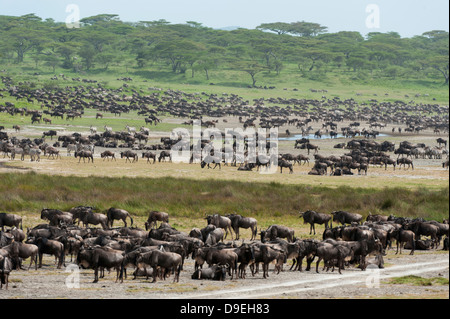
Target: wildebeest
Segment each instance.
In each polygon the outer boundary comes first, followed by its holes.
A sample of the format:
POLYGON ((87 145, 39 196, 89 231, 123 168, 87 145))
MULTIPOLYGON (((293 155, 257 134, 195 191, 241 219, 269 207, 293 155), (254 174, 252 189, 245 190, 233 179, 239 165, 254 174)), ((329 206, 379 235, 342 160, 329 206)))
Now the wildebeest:
POLYGON ((124 162, 130 161, 130 163, 132 162, 136 162, 138 161, 138 157, 137 153, 133 152, 129 150, 128 150, 124 152, 120 152, 121 158, 126 158, 126 161, 124 162), (133 161, 130 160, 130 158, 133 158, 133 161))
POLYGON ((226 278, 227 265, 220 265, 216 264, 206 269, 199 269, 195 270, 191 277, 192 279, 196 280, 205 279, 209 280, 224 281, 226 278))
POLYGON ((338 245, 340 244, 335 245, 328 243, 323 243, 318 246, 316 254, 318 258, 316 265, 316 272, 319 273, 318 268, 320 261, 323 260, 325 265, 329 264, 334 260, 338 261, 337 262, 339 274, 342 274, 341 269, 345 268, 344 267, 344 262, 345 258, 352 256, 353 252, 353 249, 343 245, 338 245))
POLYGON ((173 160, 172 159, 171 152, 169 151, 163 151, 159 154, 158 161, 158 162, 165 161, 166 161, 166 157, 169 157, 169 161, 173 160))
POLYGON ((335 211, 330 214, 333 216, 333 221, 341 223, 342 225, 356 223, 362 223, 362 215, 354 213, 352 213, 344 211, 335 211))
POLYGON ((131 221, 131 227, 133 224, 133 219, 129 213, 125 210, 112 207, 110 208, 109 208, 106 215, 107 215, 107 224, 109 228, 112 228, 114 220, 121 220, 125 223, 124 227, 128 227, 127 226, 126 218, 129 217, 131 221))
POLYGON ((425 222, 421 221, 415 221, 408 224, 404 225, 405 230, 411 230, 415 235, 417 240, 420 240, 420 236, 428 236, 432 239, 436 246, 440 245, 439 244, 439 239, 438 235, 439 231, 439 227, 430 223, 425 222))
POLYGON ((405 158, 398 158, 397 161, 397 165, 399 166, 399 170, 403 164, 405 169, 409 169, 411 167, 414 171, 414 167, 413 162, 411 159, 405 158), (406 168, 406 165, 408 165, 408 168, 406 168))
POLYGON ((83 159, 84 164, 85 162, 86 157, 88 160, 88 164, 90 161, 94 162, 94 160, 93 153, 90 151, 81 150, 74 153, 75 158, 79 157, 79 164, 81 160, 83 157, 83 159))
POLYGON ((330 215, 309 210, 308 211, 301 213, 300 214, 300 218, 304 218, 304 224, 309 223, 310 225, 310 236, 312 232, 314 229, 314 235, 316 234, 315 229, 315 224, 321 224, 319 225, 325 224, 325 229, 329 228, 328 222, 330 221, 331 217, 330 215))
POLYGON ((402 228, 397 229, 392 232, 391 233, 391 238, 392 238, 396 239, 397 243, 397 249, 396 254, 398 254, 399 253, 399 249, 400 247, 400 255, 401 253, 402 247, 405 243, 410 245, 411 249, 410 255, 413 255, 415 250, 415 236, 414 232, 410 230, 406 230, 402 228))
POLYGON ((274 240, 278 237, 279 238, 286 238, 288 242, 292 242, 295 240, 294 237, 294 230, 285 226, 279 225, 271 225, 265 231, 261 231, 260 236, 261 234, 261 242, 265 243, 267 239, 270 240, 274 240))
POLYGON ((157 153, 149 152, 143 152, 142 154, 142 158, 147 158, 147 163, 150 162, 150 159, 153 159, 153 164, 155 164, 157 155, 155 154, 157 153))
POLYGON ((212 246, 215 245, 221 241, 223 242, 224 237, 225 233, 224 229, 220 228, 216 228, 207 234, 205 241, 205 244, 212 246))
POLYGON ((105 268, 115 268, 117 273, 116 278, 116 283, 119 278, 121 266, 123 261, 123 252, 106 247, 96 247, 82 250, 78 253, 77 260, 77 264, 86 269, 94 269, 94 279, 93 283, 97 283, 99 279, 98 271, 100 267, 105 268))
POLYGON ((57 268, 60 270, 64 262, 65 257, 64 246, 61 242, 41 237, 37 237, 31 244, 37 245, 38 249, 39 259, 39 263, 38 267, 42 269, 42 262, 43 254, 49 254, 55 256, 55 264, 57 261, 57 268))
POLYGON ((11 260, 11 258, 0 255, 0 289, 2 289, 4 284, 7 291, 8 289, 9 275, 13 268, 13 264, 11 260))
POLYGON ((19 243, 19 257, 23 260, 27 258, 30 258, 30 264, 28 269, 30 269, 33 263, 33 260, 35 263, 35 268, 37 271, 38 265, 37 259, 39 250, 38 246, 37 246, 33 244, 19 243))
POLYGON ((293 172, 293 165, 287 161, 285 160, 280 160, 278 161, 278 165, 280 168, 280 173, 282 173, 282 169, 285 168, 289 168, 289 174, 292 174, 293 172))
POLYGON ((159 270, 164 278, 168 271, 172 270, 175 272, 174 281, 172 282, 178 282, 181 270, 182 258, 178 253, 168 252, 164 252, 156 250, 143 254, 137 258, 137 266, 140 268, 146 268, 146 264, 153 268, 153 282, 156 282, 156 278, 159 270))
POLYGON ((5 213, 0 213, 0 225, 3 232, 4 230, 4 226, 12 227, 16 227, 22 229, 22 217, 18 215, 5 213))
POLYGON ((106 158, 107 159, 109 160, 110 156, 112 161, 114 158, 115 162, 116 160, 114 152, 107 150, 101 153, 101 158, 103 158, 103 162, 106 158))
POLYGON ((210 224, 215 226, 219 228, 223 228, 225 231, 225 238, 226 238, 228 234, 228 230, 232 236, 232 226, 231 219, 227 217, 221 216, 218 214, 213 214, 215 215, 210 215, 205 218, 207 221, 208 226, 210 224))
POLYGON ((151 211, 147 220, 145 223, 145 229, 148 230, 154 227, 155 229, 157 225, 157 221, 168 223, 169 223, 169 216, 166 212, 152 211, 151 211))
POLYGON ((251 230, 251 237, 250 241, 256 239, 257 233, 257 220, 254 218, 248 217, 244 217, 240 215, 235 214, 231 214, 226 216, 227 217, 231 220, 232 228, 234 231, 236 236, 236 240, 239 240, 240 235, 239 234, 239 228, 243 228, 246 229, 250 228, 251 230))
POLYGON ((69 225, 73 223, 73 216, 71 213, 67 212, 63 212, 59 210, 53 209, 48 209, 44 208, 41 212, 41 219, 45 219, 49 220, 51 226, 58 226, 61 224, 69 225))
POLYGON ((80 220, 85 226, 87 228, 89 224, 96 225, 101 225, 102 229, 106 230, 107 228, 108 230, 108 220, 107 216, 99 213, 95 213, 91 211, 93 210, 88 209, 87 210, 81 211, 80 214, 79 218, 80 220))
POLYGON ((229 265, 231 274, 231 279, 233 279, 235 275, 237 280, 238 276, 238 256, 236 252, 231 249, 210 249, 206 255, 206 261, 210 266, 214 264, 229 265))

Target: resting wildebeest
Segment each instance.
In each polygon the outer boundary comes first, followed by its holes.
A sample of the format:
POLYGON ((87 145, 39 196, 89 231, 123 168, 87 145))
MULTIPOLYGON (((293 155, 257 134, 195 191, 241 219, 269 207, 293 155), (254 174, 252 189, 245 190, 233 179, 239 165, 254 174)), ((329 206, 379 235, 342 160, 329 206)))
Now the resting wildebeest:
POLYGON ((219 265, 217 264, 205 269, 199 269, 195 270, 191 278, 195 280, 205 279, 209 280, 224 281, 226 278, 227 265, 219 265))
POLYGON ((344 211, 335 211, 330 214, 333 216, 333 221, 341 223, 342 225, 356 223, 362 224, 362 215, 354 213, 352 213, 344 211))
POLYGON ((0 213, 0 225, 3 232, 4 230, 4 226, 13 227, 19 228, 22 229, 22 217, 18 215, 5 213, 0 213))
POLYGON ((315 229, 315 224, 321 224, 319 225, 325 224, 325 229, 329 228, 328 222, 330 221, 331 217, 330 215, 309 210, 307 211, 302 213, 301 212, 299 217, 304 219, 304 224, 309 223, 310 225, 310 236, 312 232, 314 229, 314 235, 316 234, 315 229))
POLYGON ((239 234, 239 228, 243 228, 246 229, 250 228, 251 230, 251 237, 250 241, 256 239, 257 233, 257 220, 254 218, 248 217, 244 217, 240 215, 235 214, 231 214, 226 216, 227 217, 231 220, 232 225, 232 229, 233 229, 236 235, 236 240, 239 240, 240 235, 239 234))
POLYGON ((125 210, 112 207, 107 211, 106 217, 107 215, 107 224, 109 228, 112 228, 114 220, 121 220, 125 223, 124 227, 128 227, 127 226, 126 218, 129 217, 131 221, 131 227, 133 224, 133 219, 129 213, 125 210))
POLYGON ((123 259, 123 252, 119 250, 115 250, 107 247, 96 247, 82 250, 78 253, 77 260, 77 264, 86 269, 94 269, 94 279, 93 283, 97 283, 99 279, 98 273, 99 267, 106 268, 115 268, 117 272, 116 279, 116 283, 118 279, 123 259))
POLYGON ((155 229, 157 225, 157 221, 166 222, 164 223, 169 223, 169 216, 167 213, 163 212, 155 211, 151 211, 147 220, 145 223, 145 229, 148 230, 154 227, 155 229))
POLYGON ((207 220, 207 224, 210 225, 210 224, 215 226, 219 228, 223 228, 225 231, 225 238, 226 238, 228 234, 228 230, 230 231, 231 237, 232 235, 232 226, 231 219, 227 217, 221 216, 217 214, 213 214, 215 215, 208 215, 205 219, 207 220))
POLYGON ((265 243, 268 238, 270 240, 274 240, 278 237, 279 238, 286 238, 288 242, 292 242, 295 240, 294 237, 294 230, 285 226, 275 225, 271 225, 267 230, 263 231, 262 230, 260 234, 261 236, 261 242, 265 243))

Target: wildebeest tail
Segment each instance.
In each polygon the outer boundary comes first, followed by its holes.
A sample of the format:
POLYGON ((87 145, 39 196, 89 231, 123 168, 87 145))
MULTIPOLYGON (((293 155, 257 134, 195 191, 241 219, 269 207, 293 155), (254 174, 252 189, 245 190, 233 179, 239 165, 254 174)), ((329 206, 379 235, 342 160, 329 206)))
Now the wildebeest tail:
POLYGON ((128 215, 131 221, 131 227, 133 224, 133 219, 129 213, 128 215))

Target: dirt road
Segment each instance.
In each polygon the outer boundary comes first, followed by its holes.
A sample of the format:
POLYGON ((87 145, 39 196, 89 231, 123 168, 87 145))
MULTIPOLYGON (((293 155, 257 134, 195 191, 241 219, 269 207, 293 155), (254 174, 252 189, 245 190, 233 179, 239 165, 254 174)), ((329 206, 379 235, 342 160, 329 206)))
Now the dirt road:
POLYGON ((26 271, 15 271, 11 273, 9 291, 0 290, 0 298, 29 299, 42 298, 97 299, 119 298, 124 299, 208 299, 299 298, 303 299, 316 298, 449 298, 449 285, 418 286, 390 284, 387 280, 391 278, 412 275, 423 277, 440 277, 449 278, 449 257, 448 253, 430 251, 418 252, 413 256, 406 255, 409 251, 404 251, 402 256, 396 256, 391 250, 385 258, 386 269, 369 269, 363 272, 358 269, 346 268, 340 276, 337 272, 327 273, 319 269, 320 273, 310 272, 297 272, 289 271, 289 265, 284 265, 284 271, 277 275, 271 271, 269 279, 263 279, 261 272, 252 277, 249 271, 246 279, 219 281, 199 281, 191 279, 193 268, 192 260, 186 260, 185 267, 181 274, 179 283, 172 283, 173 277, 154 283, 142 277, 132 280, 131 270, 123 284, 115 283, 115 271, 108 274, 97 283, 93 284, 93 270, 81 270, 79 274, 69 267, 57 271, 52 258, 45 258, 43 269, 26 271), (79 288, 76 287, 74 277, 79 279, 79 288))

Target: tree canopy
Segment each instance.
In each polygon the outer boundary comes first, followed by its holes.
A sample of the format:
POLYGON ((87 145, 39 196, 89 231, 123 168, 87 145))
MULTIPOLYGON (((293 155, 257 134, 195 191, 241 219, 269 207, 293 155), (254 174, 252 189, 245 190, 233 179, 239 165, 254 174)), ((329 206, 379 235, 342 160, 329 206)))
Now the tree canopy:
POLYGON ((144 69, 155 66, 175 74, 183 74, 190 69, 192 77, 203 73, 207 80, 214 69, 227 69, 249 74, 254 86, 261 72, 282 77, 286 65, 298 66, 298 75, 304 77, 325 76, 331 72, 347 72, 361 74, 376 74, 380 77, 408 77, 439 79, 447 85, 449 81, 449 33, 442 30, 432 30, 411 38, 403 38, 396 32, 381 33, 373 32, 365 36, 353 31, 328 33, 328 27, 312 22, 300 21, 289 23, 282 22, 264 23, 253 29, 238 29, 230 31, 212 29, 195 21, 187 21, 183 24, 173 24, 163 19, 152 21, 122 22, 117 14, 101 14, 81 19, 79 28, 67 28, 65 24, 51 19, 44 20, 34 14, 30 14, 19 17, 0 16, 0 62, 21 64, 32 59, 37 68, 39 63, 52 70, 59 67, 76 71, 107 70, 111 64, 132 66, 138 69, 144 69))

